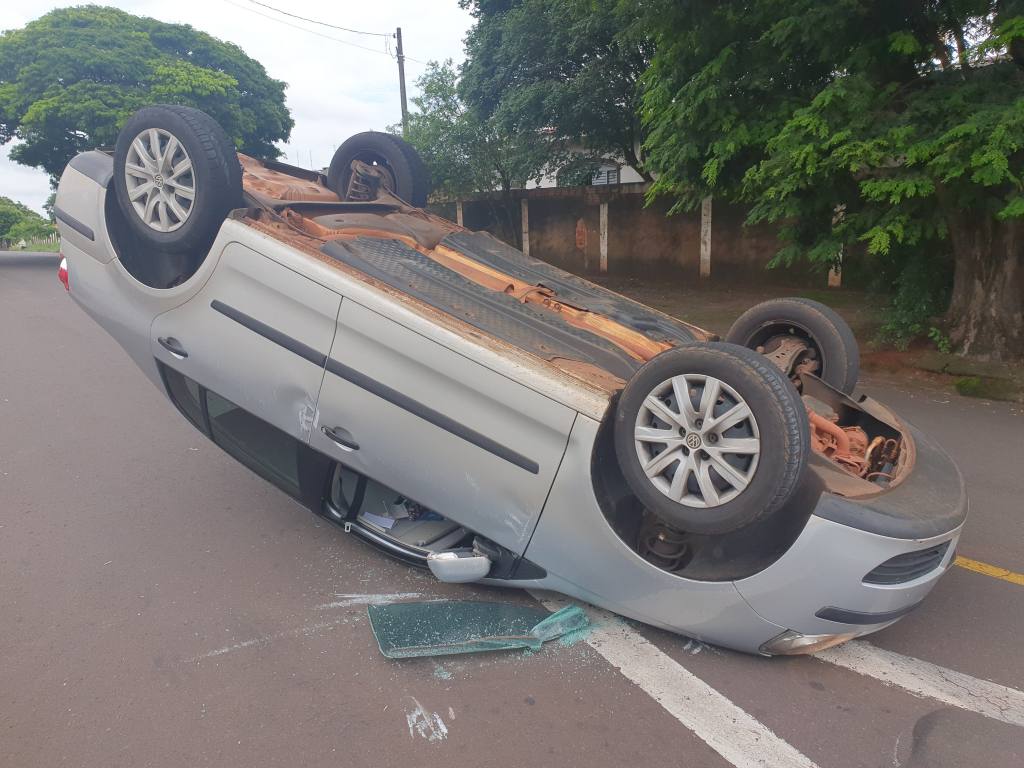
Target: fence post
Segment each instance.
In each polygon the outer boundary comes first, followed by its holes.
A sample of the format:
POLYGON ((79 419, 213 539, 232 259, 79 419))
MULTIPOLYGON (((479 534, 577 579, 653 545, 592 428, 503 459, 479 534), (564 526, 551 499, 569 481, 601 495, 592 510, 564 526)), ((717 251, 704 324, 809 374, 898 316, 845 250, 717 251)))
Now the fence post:
POLYGON ((708 196, 702 199, 701 208, 701 228, 700 251, 700 259, 699 274, 701 279, 706 279, 711 277, 711 251, 712 229, 712 197, 708 196))
POLYGON ((529 257, 530 254, 529 231, 529 222, 528 199, 524 196, 521 200, 522 243, 522 252, 529 257))
POLYGON ((464 226, 463 221, 463 202, 460 200, 456 202, 456 222, 458 226, 464 226))
POLYGON ((601 273, 607 273, 608 269, 608 201, 603 201, 600 205, 599 229, 600 243, 600 252, 599 269, 601 273))

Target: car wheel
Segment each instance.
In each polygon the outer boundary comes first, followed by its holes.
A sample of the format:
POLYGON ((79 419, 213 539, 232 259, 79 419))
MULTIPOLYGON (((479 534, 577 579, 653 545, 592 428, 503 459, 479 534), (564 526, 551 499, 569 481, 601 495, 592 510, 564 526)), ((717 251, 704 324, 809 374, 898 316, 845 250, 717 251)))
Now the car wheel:
POLYGON ((811 357, 813 372, 827 383, 847 394, 852 394, 859 377, 859 348, 852 331, 846 322, 833 310, 820 302, 799 298, 783 298, 760 303, 748 310, 735 321, 726 337, 726 341, 769 354, 776 350, 782 340, 794 337, 807 343, 811 357))
POLYGON ((375 132, 364 132, 350 137, 335 152, 328 171, 328 185, 342 200, 350 198, 350 183, 352 179, 352 162, 358 160, 383 170, 385 188, 401 199, 416 207, 425 207, 430 189, 429 173, 419 155, 413 147, 402 139, 391 134, 375 132))
POLYGON ((673 526, 692 533, 716 535, 733 531, 780 510, 796 491, 807 461, 809 445, 809 423, 799 396, 789 379, 761 355, 729 343, 687 344, 662 353, 645 364, 625 386, 616 407, 614 439, 617 458, 630 489, 650 512, 673 526))
POLYGON ((200 110, 176 105, 159 105, 139 109, 119 132, 114 155, 114 184, 119 207, 129 227, 145 244, 165 253, 205 251, 212 242, 229 211, 242 205, 242 173, 235 147, 215 120, 200 110))

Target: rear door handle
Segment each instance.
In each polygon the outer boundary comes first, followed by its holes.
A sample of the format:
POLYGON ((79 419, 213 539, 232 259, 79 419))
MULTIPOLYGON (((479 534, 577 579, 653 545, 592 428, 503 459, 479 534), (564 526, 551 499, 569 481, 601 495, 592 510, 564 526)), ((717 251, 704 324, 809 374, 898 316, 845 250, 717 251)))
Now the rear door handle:
POLYGON ((184 359, 188 357, 188 353, 177 339, 173 337, 159 337, 157 342, 173 355, 179 359, 184 359))
POLYGON ((329 427, 325 426, 320 429, 325 436, 345 451, 355 451, 359 449, 359 445, 353 439, 351 433, 340 427, 329 427))

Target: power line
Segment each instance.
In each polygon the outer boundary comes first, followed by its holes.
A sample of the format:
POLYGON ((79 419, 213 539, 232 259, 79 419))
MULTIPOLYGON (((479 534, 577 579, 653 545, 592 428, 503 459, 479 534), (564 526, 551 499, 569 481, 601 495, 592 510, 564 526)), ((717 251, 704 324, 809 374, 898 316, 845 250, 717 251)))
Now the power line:
POLYGON ((393 33, 384 33, 363 31, 339 26, 308 18, 284 11, 256 0, 247 0, 251 3, 284 15, 311 23, 351 33, 372 36, 376 36, 388 38, 393 37, 393 33))
MULTIPOLYGON (((412 57, 407 54, 403 54, 405 61, 409 61, 417 63, 426 66, 428 65, 428 62, 420 60, 416 58, 412 57)), ((388 54, 391 58, 396 59, 396 54, 392 50, 391 46, 390 41, 386 41, 386 46, 388 54)))
POLYGON ((389 52, 364 46, 329 35, 324 34, 286 21, 269 15, 230 0, 222 0, 228 4, 240 9, 254 14, 275 22, 319 37, 366 51, 394 58, 389 52))
MULTIPOLYGON (((385 51, 364 46, 358 44, 297 25, 229 0, 222 0, 239 9, 286 26, 329 40, 373 53, 385 55, 394 60, 396 56, 392 50, 390 40, 394 37, 393 33, 385 35, 385 51)), ((427 62, 406 55, 404 59, 426 66, 427 62)), ((383 33, 362 33, 378 35, 383 33)))
MULTIPOLYGON (((228 0, 223 0, 228 4, 283 25, 344 45, 370 52, 385 55, 398 62, 403 135, 408 131, 408 117, 406 99, 406 87, 404 66, 406 58, 403 51, 401 29, 397 28, 393 37, 396 41, 396 50, 392 54, 390 42, 393 35, 366 32, 332 25, 285 12, 256 0, 248 0, 251 4, 267 8, 278 13, 304 21, 346 31, 352 33, 384 37, 385 50, 374 49, 332 36, 324 34, 261 12, 253 8, 228 0)), ((427 63, 410 57, 410 60, 424 65, 427 63)), ((312 166, 312 157, 309 162, 312 166)))

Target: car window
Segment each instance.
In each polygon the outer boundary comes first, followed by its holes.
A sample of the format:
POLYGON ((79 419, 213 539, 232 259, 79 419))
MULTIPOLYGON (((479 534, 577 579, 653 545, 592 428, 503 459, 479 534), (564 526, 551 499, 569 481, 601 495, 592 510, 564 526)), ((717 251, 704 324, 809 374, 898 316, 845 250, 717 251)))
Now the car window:
POLYGON ((251 469, 293 496, 300 497, 298 450, 301 444, 291 436, 258 418, 212 391, 206 391, 206 403, 212 437, 220 447, 251 469))
POLYGON ((200 387, 195 381, 166 366, 160 365, 161 370, 168 393, 172 401, 187 419, 202 431, 206 431, 203 423, 200 387))

